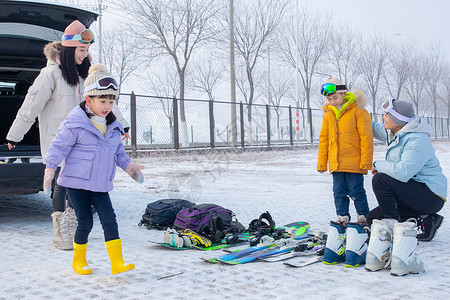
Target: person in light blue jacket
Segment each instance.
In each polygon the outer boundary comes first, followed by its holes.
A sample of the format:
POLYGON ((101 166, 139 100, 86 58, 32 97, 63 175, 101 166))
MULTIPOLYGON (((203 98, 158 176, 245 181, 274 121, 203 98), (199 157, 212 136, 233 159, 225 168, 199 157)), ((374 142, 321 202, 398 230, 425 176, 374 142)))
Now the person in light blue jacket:
POLYGON ((443 221, 443 216, 436 214, 443 208, 447 195, 447 179, 443 173, 438 159, 435 154, 435 150, 430 140, 431 127, 423 118, 414 115, 414 108, 410 102, 396 100, 389 100, 383 106, 385 113, 383 117, 385 125, 372 121, 373 134, 375 138, 387 143, 387 151, 385 160, 374 161, 372 171, 373 176, 372 184, 379 206, 368 213, 368 225, 372 224, 372 219, 392 219, 402 222, 411 217, 417 218, 419 230, 417 240, 430 241, 443 221))
POLYGON ((88 237, 93 225, 92 206, 96 209, 104 231, 105 245, 111 261, 111 273, 115 274, 134 269, 134 264, 124 264, 116 217, 108 192, 113 189, 113 181, 117 165, 138 182, 143 183, 143 176, 140 170, 145 167, 131 163, 121 141, 121 136, 124 132, 122 125, 118 122, 112 110, 118 93, 119 87, 115 79, 110 76, 105 66, 97 63, 89 68, 89 73, 84 83, 85 87, 84 92, 85 100, 72 110, 60 125, 58 132, 48 150, 46 157, 46 166, 44 178, 44 191, 50 192, 51 182, 54 177, 57 166, 62 162, 61 170, 57 180, 58 184, 67 188, 78 222, 73 242, 74 254, 72 264, 73 269, 80 275, 85 275, 93 273, 86 262, 86 253, 88 237))

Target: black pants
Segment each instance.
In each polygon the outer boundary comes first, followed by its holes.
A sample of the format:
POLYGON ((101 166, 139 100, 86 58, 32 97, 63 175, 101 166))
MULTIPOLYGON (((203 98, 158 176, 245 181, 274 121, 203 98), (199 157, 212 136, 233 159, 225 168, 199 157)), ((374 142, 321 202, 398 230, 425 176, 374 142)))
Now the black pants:
POLYGON ((52 198, 52 204, 53 212, 61 212, 65 211, 66 207, 66 198, 68 202, 68 206, 72 206, 68 197, 67 193, 66 188, 57 184, 57 179, 59 175, 60 170, 59 166, 55 173, 53 190, 51 198, 52 198))
POLYGON ((78 222, 77 228, 75 233, 74 242, 78 244, 84 244, 88 242, 88 237, 93 227, 93 216, 91 206, 95 207, 99 217, 104 233, 105 242, 116 239, 119 239, 118 225, 116 221, 116 217, 108 192, 95 192, 79 189, 67 188, 67 191, 71 200, 78 222))
POLYGON ((367 216, 367 222, 370 226, 373 219, 383 219, 388 218, 395 219, 399 221, 404 221, 408 218, 428 214, 434 214, 441 210, 445 201, 435 194, 423 183, 411 180, 405 183, 397 180, 384 173, 378 173, 373 176, 372 183, 373 190, 377 199, 379 206, 369 212, 367 216))

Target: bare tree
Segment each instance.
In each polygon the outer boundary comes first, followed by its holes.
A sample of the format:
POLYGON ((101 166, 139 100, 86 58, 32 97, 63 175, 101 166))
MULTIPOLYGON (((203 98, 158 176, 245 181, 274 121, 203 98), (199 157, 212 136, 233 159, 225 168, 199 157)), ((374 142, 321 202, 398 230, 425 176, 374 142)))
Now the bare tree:
POLYGON ((404 85, 406 94, 409 96, 414 105, 416 114, 419 114, 421 111, 421 107, 423 107, 424 102, 422 97, 425 87, 424 59, 422 55, 417 55, 412 66, 410 76, 408 76, 404 85))
MULTIPOLYGON (((361 33, 347 27, 341 27, 334 30, 330 41, 331 45, 330 50, 328 53, 329 61, 332 72, 328 70, 325 73, 338 77, 345 83, 350 91, 360 75, 359 61, 359 57, 355 51, 362 43, 362 38, 361 33)), ((330 66, 326 67, 330 69, 330 66)))
POLYGON ((398 48, 393 48, 388 58, 388 65, 389 71, 384 73, 384 77, 386 85, 391 97, 395 99, 401 99, 401 94, 402 90, 410 77, 413 75, 413 71, 416 66, 417 56, 416 52, 416 48, 412 45, 407 45, 403 44, 398 48))
POLYGON ((222 7, 217 7, 214 0, 201 1, 199 0, 182 0, 176 1, 154 0, 137 0, 135 1, 116 1, 117 5, 132 18, 136 25, 135 33, 144 41, 149 41, 151 45, 166 55, 172 57, 179 77, 180 89, 179 97, 180 99, 180 118, 182 130, 182 145, 188 148, 189 144, 188 133, 184 106, 185 90, 185 80, 186 70, 194 50, 214 38, 214 22, 212 22, 217 12, 222 7))
POLYGON ((235 10, 234 21, 235 39, 234 43, 238 54, 238 58, 242 64, 245 71, 246 81, 242 80, 242 77, 237 79, 237 84, 239 89, 243 95, 244 99, 248 105, 247 108, 248 131, 249 143, 253 142, 252 125, 252 106, 254 99, 256 83, 255 82, 255 68, 267 49, 265 45, 274 33, 281 21, 287 8, 288 1, 281 0, 268 3, 262 0, 258 0, 256 3, 245 3, 245 6, 241 6, 235 10))
POLYGON ((278 70, 278 72, 274 72, 277 76, 271 79, 269 83, 267 78, 263 87, 263 91, 266 96, 268 100, 268 104, 272 106, 276 114, 276 121, 278 137, 279 141, 281 139, 280 116, 282 112, 280 109, 283 100, 285 100, 289 93, 293 91, 293 80, 286 74, 288 73, 281 70, 278 70))
POLYGON ((130 75, 137 71, 143 63, 147 64, 151 62, 155 55, 148 50, 140 49, 140 42, 134 38, 127 32, 124 31, 120 28, 116 27, 105 32, 103 36, 103 46, 102 50, 105 64, 113 75, 118 78, 120 87, 130 75), (146 56, 142 54, 146 52, 146 56))
POLYGON ((433 108, 434 124, 434 128, 437 128, 438 105, 439 91, 440 85, 444 77, 446 68, 447 66, 445 62, 445 59, 441 52, 439 45, 432 45, 429 50, 429 54, 426 58, 425 69, 425 90, 431 101, 433 108))
POLYGON ((200 61, 200 59, 194 62, 194 66, 190 72, 187 81, 187 85, 193 89, 207 94, 209 100, 212 101, 214 100, 214 96, 213 92, 217 85, 223 77, 226 67, 220 63, 211 55, 210 55, 206 57, 202 57, 200 61))
POLYGON ((287 28, 279 43, 280 47, 280 51, 283 55, 283 61, 288 65, 296 69, 300 76, 302 86, 303 86, 308 114, 309 136, 313 142, 312 116, 311 107, 311 90, 313 78, 324 59, 331 44, 330 39, 330 17, 322 15, 312 15, 306 9, 302 9, 300 14, 298 36, 296 30, 295 21, 291 19, 286 27, 287 28), (297 67, 297 56, 299 59, 298 70, 297 67))
POLYGON ((383 39, 376 36, 372 36, 363 43, 360 52, 360 57, 359 62, 360 66, 361 76, 367 86, 372 102, 372 112, 375 117, 377 107, 378 107, 376 99, 380 86, 381 81, 385 72, 389 53, 390 53, 391 49, 390 45, 383 39))
POLYGON ((446 107, 447 111, 447 122, 449 121, 450 117, 450 74, 449 69, 447 64, 445 74, 443 77, 443 85, 444 89, 442 94, 441 97, 440 97, 446 107))
POLYGON ((163 63, 162 71, 155 73, 148 70, 146 78, 141 84, 142 88, 152 94, 158 97, 158 99, 162 107, 163 112, 166 117, 168 121, 172 140, 173 140, 173 99, 178 95, 180 87, 179 81, 179 77, 176 71, 172 68, 169 67, 167 63, 163 63))

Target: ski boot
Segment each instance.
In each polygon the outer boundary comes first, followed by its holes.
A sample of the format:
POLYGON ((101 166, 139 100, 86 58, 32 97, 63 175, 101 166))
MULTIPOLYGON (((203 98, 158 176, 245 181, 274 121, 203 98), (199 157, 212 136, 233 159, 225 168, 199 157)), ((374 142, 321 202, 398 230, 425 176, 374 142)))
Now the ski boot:
POLYGON ((330 225, 327 237, 326 247, 324 252, 323 263, 330 265, 336 264, 336 263, 345 261, 345 235, 346 225, 343 223, 332 221, 330 221, 330 225))
POLYGON ((391 267, 390 275, 401 276, 406 275, 409 273, 415 274, 424 272, 424 264, 423 262, 414 251, 417 244, 417 237, 416 239, 417 232, 415 228, 416 224, 412 222, 404 222, 394 224, 394 234, 391 267))
POLYGON ((386 270, 389 266, 391 259, 391 253, 393 237, 393 229, 394 225, 397 221, 392 219, 388 219, 378 220, 374 219, 371 227, 371 231, 368 248, 367 252, 366 259, 365 269, 369 271, 377 271, 385 268, 386 270))
POLYGON ((365 264, 368 245, 369 236, 367 232, 368 231, 365 224, 353 223, 348 223, 346 233, 346 243, 345 266, 348 267, 356 267, 361 264, 365 264))

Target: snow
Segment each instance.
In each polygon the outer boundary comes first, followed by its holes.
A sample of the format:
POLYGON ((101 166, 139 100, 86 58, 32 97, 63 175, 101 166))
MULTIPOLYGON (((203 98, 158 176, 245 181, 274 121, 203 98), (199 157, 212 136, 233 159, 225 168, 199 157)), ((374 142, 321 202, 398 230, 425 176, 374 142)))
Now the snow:
MULTIPOLYGON (((332 178, 328 173, 320 174, 315 170, 318 149, 307 149, 299 151, 285 151, 175 155, 155 155, 134 160, 147 166, 144 172, 147 181, 138 185, 122 171, 117 172, 114 190, 110 193, 117 216, 125 261, 135 263, 136 270, 111 276, 108 256, 103 244, 103 232, 96 214, 88 246, 87 259, 94 272, 89 276, 78 275, 71 269, 72 251, 57 250, 52 244, 51 200, 45 194, 0 196, 0 299, 213 299, 292 299, 299 298, 326 299, 447 299, 450 291, 450 264, 448 246, 450 242, 450 228, 445 221, 434 240, 420 243, 416 250, 425 263, 426 273, 401 277, 391 276, 388 271, 368 272, 362 267, 347 268, 342 264, 331 266, 320 263, 297 269, 288 267, 279 262, 274 263, 258 262, 235 266, 207 264, 200 257, 211 258, 222 254, 222 250, 210 251, 190 250, 180 252, 151 245, 148 240, 163 241, 163 232, 137 226, 148 203, 162 198, 175 197, 190 198, 197 203, 216 203, 234 211, 239 221, 245 225, 265 211, 269 211, 278 225, 301 220, 310 222, 312 230, 327 230, 329 220, 335 219, 332 191, 332 178)), ((434 142, 445 176, 450 177, 450 141, 434 142)), ((371 175, 366 175, 365 182, 370 208, 377 206, 371 187, 371 175)), ((384 159, 385 146, 375 146, 375 159, 384 159)), ((447 204, 441 212, 449 220, 449 208, 447 204)), ((356 214, 352 206, 351 214, 355 218, 356 214)))

